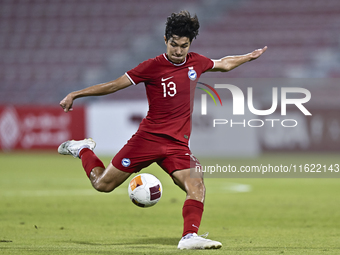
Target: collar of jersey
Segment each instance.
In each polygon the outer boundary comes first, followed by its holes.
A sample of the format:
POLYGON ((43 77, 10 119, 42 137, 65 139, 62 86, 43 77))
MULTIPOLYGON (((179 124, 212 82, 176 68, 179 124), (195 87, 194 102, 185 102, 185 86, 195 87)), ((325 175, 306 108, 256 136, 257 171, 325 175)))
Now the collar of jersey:
POLYGON ((187 57, 186 55, 185 61, 179 64, 174 63, 170 61, 167 57, 165 53, 163 53, 164 58, 169 62, 174 65, 177 66, 181 66, 185 64, 187 59, 187 57))

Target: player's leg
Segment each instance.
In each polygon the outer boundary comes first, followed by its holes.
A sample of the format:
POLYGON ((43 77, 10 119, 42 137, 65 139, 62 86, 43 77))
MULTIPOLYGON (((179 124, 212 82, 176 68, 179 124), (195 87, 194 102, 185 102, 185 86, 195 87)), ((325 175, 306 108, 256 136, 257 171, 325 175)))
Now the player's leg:
POLYGON ((182 190, 186 192, 186 199, 183 206, 182 213, 184 221, 184 226, 183 230, 182 237, 188 234, 193 233, 197 233, 200 225, 204 207, 205 188, 203 180, 203 176, 199 177, 195 176, 195 178, 190 178, 190 169, 175 171, 172 175, 174 181, 182 190))
POLYGON ((186 170, 181 170, 175 171, 172 175, 174 181, 182 190, 186 192, 187 195, 186 200, 192 199, 193 200, 199 201, 204 204, 205 194, 205 187, 203 179, 203 173, 201 172, 191 173, 195 171, 195 169, 189 170, 191 169, 184 169, 186 170))
POLYGON ((144 135, 137 132, 123 147, 115 156, 107 168, 104 167, 101 162, 90 149, 83 149, 79 154, 82 160, 84 168, 94 188, 103 192, 109 192, 111 191, 125 181, 131 174, 139 171, 143 168, 148 166, 156 160, 160 151, 159 145, 157 141, 157 136, 152 139, 145 139, 144 135))
POLYGON ((218 249, 223 245, 219 242, 207 239, 197 235, 199 229, 204 208, 205 192, 205 187, 203 179, 203 172, 201 171, 201 166, 196 157, 194 157, 187 145, 174 140, 169 143, 167 149, 168 153, 165 159, 158 163, 161 167, 171 175, 174 181, 180 188, 186 192, 186 199, 183 206, 182 213, 184 222, 182 238, 179 242, 178 247, 180 249, 218 249))
POLYGON ((203 212, 205 195, 205 188, 203 178, 203 173, 200 171, 196 171, 195 166, 200 170, 200 164, 196 157, 194 157, 186 144, 173 140, 168 140, 167 153, 168 151, 167 157, 157 163, 168 173, 172 176, 174 183, 178 185, 182 190, 186 192, 186 199, 184 203, 182 213, 184 221, 184 227, 182 237, 190 233, 197 233, 199 228, 203 212))
POLYGON ((101 192, 110 192, 123 183, 131 174, 131 173, 124 172, 114 167, 111 162, 108 167, 106 169, 101 167, 97 167, 93 168, 90 174, 89 178, 93 187, 97 190, 101 192))
POLYGON ((58 149, 58 153, 65 155, 71 155, 80 158, 84 169, 94 188, 99 191, 104 192, 109 192, 113 190, 126 180, 131 174, 126 172, 121 171, 116 168, 111 164, 106 168, 102 162, 95 154, 93 150, 96 144, 92 139, 86 139, 78 141, 67 141, 61 144, 58 149))
POLYGON ((190 175, 191 169, 188 169, 183 170, 175 171, 172 175, 174 181, 180 188, 186 192, 186 199, 183 206, 182 213, 184 221, 184 226, 182 236, 183 237, 191 233, 197 233, 199 229, 204 208, 205 190, 202 173, 199 174, 202 176, 196 176, 193 179, 190 175))
POLYGON ((172 176, 174 181, 181 189, 185 191, 187 195, 183 207, 182 213, 184 221, 184 227, 182 237, 178 245, 178 249, 217 249, 222 247, 222 244, 220 242, 207 239, 197 235, 198 230, 200 225, 204 207, 205 191, 205 187, 203 179, 203 172, 193 172, 197 169, 186 169, 184 170, 180 170, 173 172, 172 176))

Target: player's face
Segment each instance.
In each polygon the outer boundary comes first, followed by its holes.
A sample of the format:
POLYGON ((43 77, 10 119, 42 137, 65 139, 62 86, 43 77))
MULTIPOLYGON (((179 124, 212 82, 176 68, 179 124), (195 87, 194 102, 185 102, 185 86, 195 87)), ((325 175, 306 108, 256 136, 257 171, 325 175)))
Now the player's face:
POLYGON ((168 59, 174 63, 178 64, 183 62, 185 59, 188 53, 190 45, 190 41, 188 37, 180 37, 175 35, 172 37, 168 40, 167 41, 165 37, 165 43, 167 47, 167 55, 168 59))

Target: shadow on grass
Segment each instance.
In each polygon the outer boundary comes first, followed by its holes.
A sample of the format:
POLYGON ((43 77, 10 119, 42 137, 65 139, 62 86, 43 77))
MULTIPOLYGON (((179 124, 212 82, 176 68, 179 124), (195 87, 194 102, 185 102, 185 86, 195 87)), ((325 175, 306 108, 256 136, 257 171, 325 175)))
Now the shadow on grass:
POLYGON ((114 245, 112 246, 123 245, 138 245, 142 244, 147 245, 151 244, 154 245, 154 244, 161 245, 172 245, 170 246, 176 245, 176 247, 179 241, 179 238, 165 238, 159 237, 161 238, 154 238, 142 237, 140 238, 129 239, 123 242, 102 243, 98 242, 75 241, 69 241, 72 243, 84 245, 99 246, 109 246, 114 245))

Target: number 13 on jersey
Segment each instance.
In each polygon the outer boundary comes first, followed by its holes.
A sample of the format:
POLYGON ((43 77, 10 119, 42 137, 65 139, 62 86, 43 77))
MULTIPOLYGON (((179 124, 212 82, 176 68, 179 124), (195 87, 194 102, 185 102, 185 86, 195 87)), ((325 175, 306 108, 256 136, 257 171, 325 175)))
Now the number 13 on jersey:
POLYGON ((176 84, 174 82, 170 81, 170 82, 166 84, 167 83, 161 83, 161 84, 163 87, 163 97, 166 97, 168 95, 172 97, 176 95, 177 91, 176 88, 176 84))

